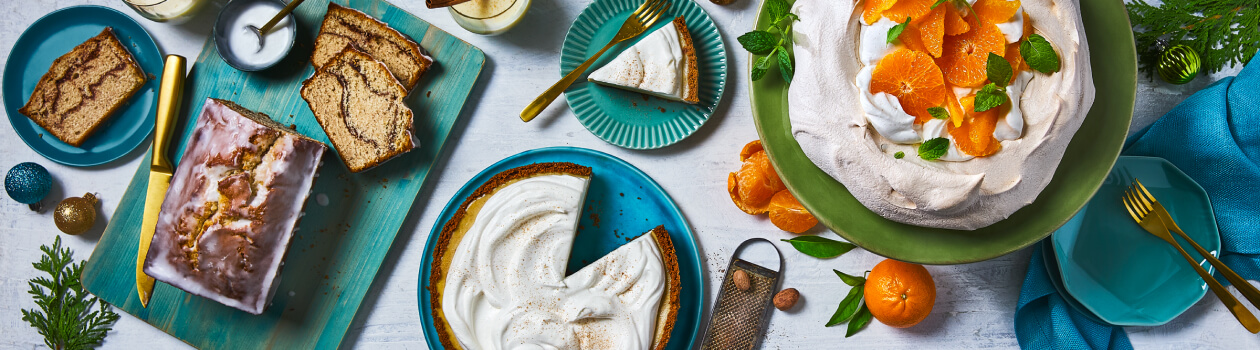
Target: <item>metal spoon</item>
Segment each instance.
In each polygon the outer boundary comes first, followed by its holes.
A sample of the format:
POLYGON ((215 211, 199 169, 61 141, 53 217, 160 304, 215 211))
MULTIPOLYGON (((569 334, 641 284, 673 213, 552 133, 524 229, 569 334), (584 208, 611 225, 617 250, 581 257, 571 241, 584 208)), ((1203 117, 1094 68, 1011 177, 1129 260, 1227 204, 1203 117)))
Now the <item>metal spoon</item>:
POLYGON ((247 25, 246 28, 258 36, 259 44, 256 52, 260 52, 263 46, 265 36, 279 21, 290 13, 300 4, 305 0, 292 0, 278 13, 261 28, 261 29, 253 25, 247 25))

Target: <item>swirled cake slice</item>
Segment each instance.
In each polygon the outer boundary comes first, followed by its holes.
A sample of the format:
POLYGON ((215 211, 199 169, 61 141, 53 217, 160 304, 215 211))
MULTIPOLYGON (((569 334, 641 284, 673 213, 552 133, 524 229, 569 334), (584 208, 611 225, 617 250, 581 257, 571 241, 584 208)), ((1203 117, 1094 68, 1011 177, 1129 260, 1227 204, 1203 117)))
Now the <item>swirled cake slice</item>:
POLYGON ((26 104, 18 110, 63 142, 78 147, 118 109, 144 85, 146 79, 143 72, 131 55, 113 34, 112 28, 107 27, 96 36, 87 40, 53 62, 47 73, 42 76, 26 104))
POLYGON ((391 74, 410 92, 421 77, 434 62, 418 44, 405 35, 362 12, 330 2, 316 41, 311 62, 316 69, 322 68, 347 47, 353 48, 385 64, 391 74))
POLYGON ((413 136, 413 113, 403 100, 408 91, 393 78, 384 64, 353 48, 348 47, 302 84, 301 94, 347 167, 354 173, 366 170, 412 149, 417 142, 413 136))

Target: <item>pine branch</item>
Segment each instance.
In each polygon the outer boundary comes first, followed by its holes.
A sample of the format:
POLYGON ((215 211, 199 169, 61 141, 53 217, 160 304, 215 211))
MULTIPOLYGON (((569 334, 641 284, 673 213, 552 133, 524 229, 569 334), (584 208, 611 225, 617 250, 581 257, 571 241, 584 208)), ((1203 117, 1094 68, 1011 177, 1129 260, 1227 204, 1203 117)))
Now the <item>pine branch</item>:
POLYGON ((1134 36, 1142 71, 1153 77, 1160 53, 1156 46, 1160 40, 1166 41, 1166 46, 1185 45, 1192 48, 1201 54, 1204 71, 1213 73, 1232 65, 1246 64, 1260 48, 1260 7, 1255 0, 1165 0, 1160 7, 1151 6, 1144 0, 1132 0, 1126 4, 1130 19, 1134 27, 1134 36))
POLYGON ((45 344, 52 349, 90 349, 100 344, 110 330, 113 323, 119 319, 119 315, 113 312, 111 306, 84 291, 80 279, 83 267, 83 263, 74 263, 70 249, 61 247, 61 237, 57 236, 52 247, 40 246, 45 255, 39 261, 32 264, 36 269, 47 273, 49 277, 35 277, 28 282, 30 288, 28 292, 39 306, 39 310, 22 310, 23 318, 45 338, 45 344))

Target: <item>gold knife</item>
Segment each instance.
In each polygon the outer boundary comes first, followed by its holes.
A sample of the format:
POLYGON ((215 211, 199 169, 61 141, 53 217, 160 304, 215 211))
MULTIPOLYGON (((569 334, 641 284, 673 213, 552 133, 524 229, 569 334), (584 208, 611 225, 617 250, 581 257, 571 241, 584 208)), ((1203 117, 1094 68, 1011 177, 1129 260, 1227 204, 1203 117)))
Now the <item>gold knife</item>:
POLYGON ((143 272, 143 268, 150 242, 153 237, 161 206, 166 194, 173 171, 172 165, 167 155, 171 146, 170 137, 174 127, 175 117, 180 108, 185 76, 185 57, 167 54, 158 97, 155 130, 147 192, 136 264, 136 286, 142 306, 146 308, 153 291, 154 279, 143 272))

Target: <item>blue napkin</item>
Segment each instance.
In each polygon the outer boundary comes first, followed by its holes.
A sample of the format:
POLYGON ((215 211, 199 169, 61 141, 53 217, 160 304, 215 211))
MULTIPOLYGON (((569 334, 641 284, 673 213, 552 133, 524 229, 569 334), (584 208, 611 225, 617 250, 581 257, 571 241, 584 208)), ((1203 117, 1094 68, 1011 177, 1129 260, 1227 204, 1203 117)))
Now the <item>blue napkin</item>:
MULTIPOLYGON (((1246 279, 1260 279, 1260 208, 1260 150, 1260 67, 1248 64, 1238 76, 1223 79, 1192 95, 1151 125, 1127 139, 1124 155, 1161 157, 1171 162, 1201 185, 1209 195, 1215 214, 1222 240, 1221 260, 1246 279)), ((1122 328, 1094 322, 1072 309, 1050 284, 1040 249, 1034 249, 1015 314, 1015 330, 1021 349, 1133 349, 1122 328)))

